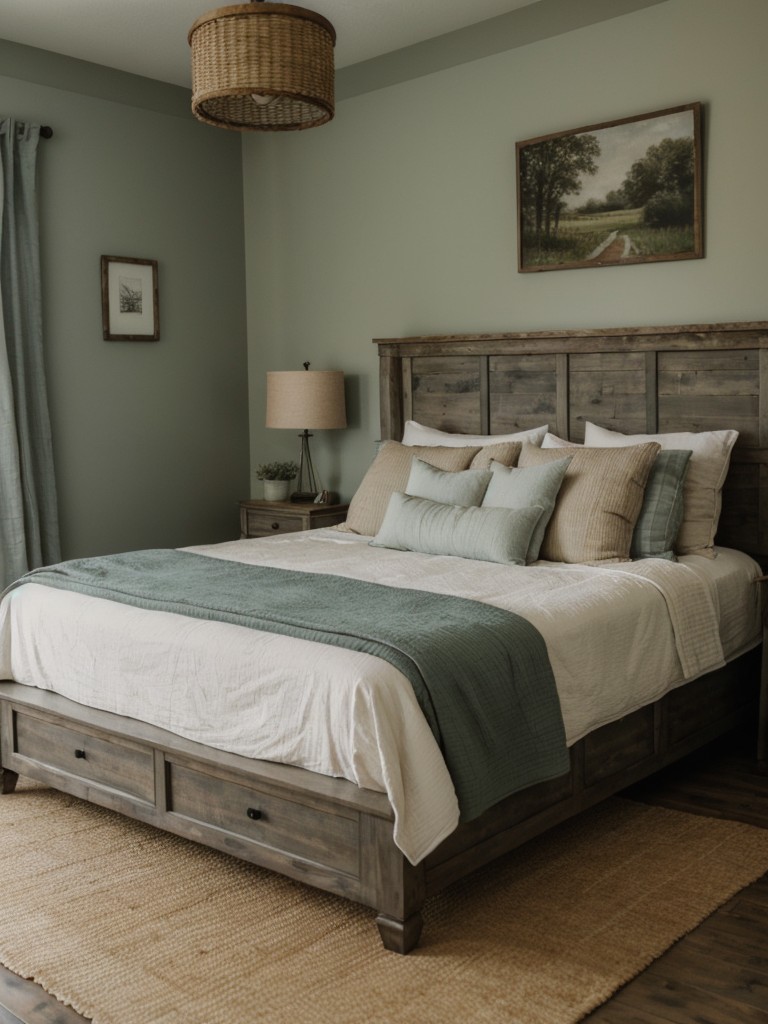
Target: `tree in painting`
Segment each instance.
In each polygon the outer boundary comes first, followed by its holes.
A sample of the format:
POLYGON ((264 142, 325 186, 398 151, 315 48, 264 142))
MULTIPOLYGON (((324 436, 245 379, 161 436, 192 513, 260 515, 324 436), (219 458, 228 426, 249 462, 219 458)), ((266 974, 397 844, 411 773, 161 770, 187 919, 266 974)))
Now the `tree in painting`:
POLYGON ((634 162, 621 188, 626 208, 643 207, 645 222, 653 227, 675 226, 693 223, 693 209, 695 161, 693 140, 689 138, 666 139, 648 148, 644 159, 634 162))
POLYGON ((537 248, 546 247, 557 235, 560 217, 565 205, 565 196, 578 194, 582 189, 581 174, 596 174, 600 147, 594 135, 585 134, 553 139, 529 147, 520 153, 520 169, 521 207, 524 233, 531 235, 537 248))

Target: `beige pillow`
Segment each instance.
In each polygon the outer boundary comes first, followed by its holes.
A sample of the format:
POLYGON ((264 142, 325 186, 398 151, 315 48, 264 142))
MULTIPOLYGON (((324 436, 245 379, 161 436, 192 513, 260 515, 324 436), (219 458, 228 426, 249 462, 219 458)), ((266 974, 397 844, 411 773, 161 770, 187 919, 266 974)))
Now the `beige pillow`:
POLYGON ((651 441, 659 443, 663 449, 690 450, 691 454, 683 487, 684 503, 683 520, 674 546, 677 554, 696 554, 714 557, 714 542, 722 505, 722 489, 728 470, 731 453, 738 436, 736 430, 726 430, 703 432, 680 432, 643 435, 626 435, 586 422, 585 443, 592 447, 607 447, 631 445, 651 441))
POLYGON ((460 471, 469 468, 481 447, 406 446, 396 441, 385 441, 352 498, 344 527, 345 531, 374 536, 379 532, 392 493, 405 492, 413 459, 418 458, 441 470, 460 471))
POLYGON ((507 467, 516 467, 523 443, 519 442, 504 442, 496 444, 482 446, 471 462, 471 468, 476 469, 490 468, 492 462, 497 462, 507 467))
MULTIPOLYGON (((539 554, 540 559, 559 562, 578 563, 629 560, 633 529, 641 509, 646 482, 661 445, 651 442, 631 447, 613 448, 567 448, 571 457, 539 554)), ((524 443, 518 465, 522 468, 562 459, 564 450, 555 448, 545 449, 524 443)))

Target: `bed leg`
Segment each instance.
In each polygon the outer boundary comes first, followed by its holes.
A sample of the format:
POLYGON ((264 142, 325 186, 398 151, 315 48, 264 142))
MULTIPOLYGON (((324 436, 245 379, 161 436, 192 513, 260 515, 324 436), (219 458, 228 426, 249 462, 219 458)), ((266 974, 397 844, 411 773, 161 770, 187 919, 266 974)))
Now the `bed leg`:
POLYGON ((417 912, 404 921, 399 920, 384 914, 380 914, 375 918, 383 944, 386 949, 403 955, 409 953, 418 943, 422 931, 423 921, 421 913, 417 912))
POLYGON ((18 773, 6 768, 0 768, 0 794, 4 795, 13 793, 19 777, 18 773))

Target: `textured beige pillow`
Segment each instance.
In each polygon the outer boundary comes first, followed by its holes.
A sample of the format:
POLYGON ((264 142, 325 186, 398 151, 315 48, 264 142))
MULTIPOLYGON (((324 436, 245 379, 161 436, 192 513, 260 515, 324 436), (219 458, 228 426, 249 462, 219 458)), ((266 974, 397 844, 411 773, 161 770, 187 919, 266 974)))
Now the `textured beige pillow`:
POLYGON ((386 441, 382 445, 351 501, 344 527, 346 531, 373 536, 379 531, 392 494, 405 491, 413 459, 418 458, 441 470, 458 471, 468 469, 481 447, 406 446, 396 441, 386 441))
MULTIPOLYGON (((577 563, 629 560, 633 529, 641 509, 646 482, 660 447, 656 442, 631 447, 611 448, 568 448, 568 455, 572 456, 541 546, 539 557, 549 561, 577 563)), ((524 443, 518 465, 522 468, 562 459, 564 450, 555 448, 545 449, 524 443)))
POLYGON ((722 489, 728 470, 732 450, 738 437, 738 431, 732 430, 693 432, 677 432, 643 435, 626 435, 586 422, 585 444, 595 447, 634 445, 649 441, 658 442, 663 449, 690 450, 691 454, 683 487, 684 501, 683 520, 674 546, 677 554, 697 554, 714 558, 714 542, 722 505, 722 489))
POLYGON ((470 468, 490 468, 492 462, 497 462, 507 467, 516 467, 523 443, 519 442, 503 442, 495 444, 482 446, 471 462, 470 468))

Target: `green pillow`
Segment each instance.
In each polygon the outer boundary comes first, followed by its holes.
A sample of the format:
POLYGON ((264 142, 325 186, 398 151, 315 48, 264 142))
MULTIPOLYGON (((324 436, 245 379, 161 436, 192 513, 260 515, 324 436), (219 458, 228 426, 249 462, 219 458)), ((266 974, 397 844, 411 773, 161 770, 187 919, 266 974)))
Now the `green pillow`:
POLYGON ((691 454, 689 450, 662 450, 658 454, 648 477, 641 511, 633 532, 630 553, 632 559, 655 557, 676 560, 674 549, 676 539, 682 523, 684 511, 684 496, 683 487, 691 454))
POLYGON ((482 507, 520 508, 541 505, 543 512, 533 531, 526 556, 526 563, 537 561, 546 529, 555 506, 556 499, 572 455, 553 462, 522 468, 508 468, 496 462, 491 464, 493 475, 483 498, 482 507))
POLYGON ((391 496, 382 524, 371 545, 438 555, 448 555, 479 560, 524 565, 531 535, 543 511, 540 506, 512 509, 449 505, 396 492, 391 496))
POLYGON ((456 472, 442 470, 419 458, 413 458, 405 493, 409 495, 449 505, 472 506, 479 506, 492 475, 491 469, 487 468, 468 469, 456 472))

